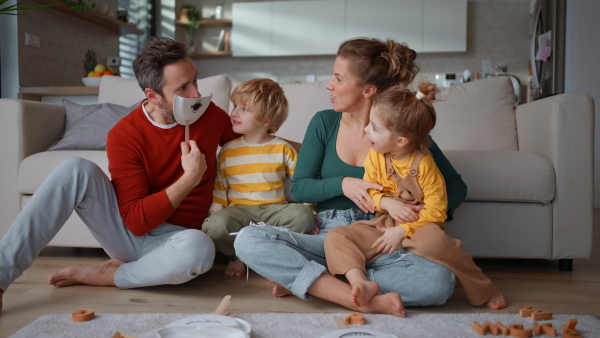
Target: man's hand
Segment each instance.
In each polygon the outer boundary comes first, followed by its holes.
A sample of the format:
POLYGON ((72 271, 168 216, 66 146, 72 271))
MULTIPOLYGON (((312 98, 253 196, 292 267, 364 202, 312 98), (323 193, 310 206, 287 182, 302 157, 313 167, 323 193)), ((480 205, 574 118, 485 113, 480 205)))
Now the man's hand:
POLYGON ((375 212, 375 203, 370 195, 366 190, 371 189, 382 190, 383 188, 381 185, 371 182, 356 178, 349 177, 345 177, 342 181, 342 188, 344 195, 353 201, 362 211, 371 213, 375 212))
POLYGON ((394 220, 399 223, 409 223, 418 221, 418 212, 424 209, 423 204, 419 204, 415 205, 403 203, 402 201, 388 197, 383 197, 380 202, 381 209, 387 211, 394 220))
POLYGON ((186 175, 195 182, 194 187, 199 184, 207 168, 205 157, 201 152, 197 145, 196 141, 190 139, 189 146, 184 142, 181 143, 181 148, 182 152, 181 161, 182 167, 186 175))
POLYGON ((386 228, 378 226, 377 225, 377 229, 384 232, 382 236, 376 240, 372 246, 372 248, 377 248, 377 253, 385 252, 384 253, 392 254, 394 251, 402 248, 401 243, 406 236, 406 232, 401 226, 397 226, 390 228, 386 228))

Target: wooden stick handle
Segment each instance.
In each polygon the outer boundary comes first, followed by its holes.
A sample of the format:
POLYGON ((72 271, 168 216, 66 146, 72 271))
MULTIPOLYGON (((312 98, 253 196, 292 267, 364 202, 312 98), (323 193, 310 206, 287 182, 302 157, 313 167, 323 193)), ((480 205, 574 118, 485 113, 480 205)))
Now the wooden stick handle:
POLYGON ((189 120, 186 120, 185 131, 185 141, 187 145, 189 141, 189 120))
POLYGON ((230 301, 231 297, 230 295, 226 295, 221 302, 215 311, 214 314, 219 315, 224 315, 225 311, 230 304, 231 303, 230 301))

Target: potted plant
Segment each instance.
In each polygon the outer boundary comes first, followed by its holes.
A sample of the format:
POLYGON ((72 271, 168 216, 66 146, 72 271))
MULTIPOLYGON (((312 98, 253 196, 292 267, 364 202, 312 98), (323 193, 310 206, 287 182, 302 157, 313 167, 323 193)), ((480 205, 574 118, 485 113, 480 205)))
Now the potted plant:
POLYGON ((191 4, 184 4, 181 9, 181 21, 185 24, 188 37, 188 48, 191 52, 195 50, 195 42, 196 34, 199 29, 201 17, 201 13, 199 9, 195 6, 191 4))
MULTIPOLYGON (((38 8, 54 6, 56 6, 59 4, 50 4, 38 5, 24 6, 18 7, 23 3, 17 3, 13 5, 7 5, 4 7, 0 7, 0 14, 11 15, 17 15, 16 11, 19 10, 38 8)), ((9 0, 0 0, 0 6, 4 5, 9 0)))

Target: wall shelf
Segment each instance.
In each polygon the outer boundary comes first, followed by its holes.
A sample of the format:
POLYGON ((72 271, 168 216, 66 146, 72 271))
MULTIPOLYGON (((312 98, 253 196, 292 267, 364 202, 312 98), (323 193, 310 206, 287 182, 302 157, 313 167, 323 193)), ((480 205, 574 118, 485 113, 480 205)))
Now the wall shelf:
MULTIPOLYGON (((232 25, 232 20, 230 19, 223 19, 219 20, 213 19, 202 19, 200 22, 200 28, 217 27, 231 27, 232 25)), ((188 23, 180 20, 177 20, 175 24, 184 26, 188 23)))
MULTIPOLYGON (((80 19, 84 21, 104 28, 121 35, 128 34, 143 34, 144 31, 128 23, 119 20, 94 9, 89 9, 85 12, 79 12, 74 10, 63 4, 62 5, 47 7, 49 8, 80 19)), ((33 0, 41 4, 53 4, 57 2, 56 0, 33 0)))
MULTIPOLYGON (((231 49, 226 51, 199 51, 189 52, 190 58, 225 58, 233 56, 232 55, 231 49)), ((232 27, 232 19, 201 19, 200 22, 200 29, 206 28, 217 27, 232 27)), ((175 25, 184 26, 188 23, 181 20, 177 20, 175 25)))

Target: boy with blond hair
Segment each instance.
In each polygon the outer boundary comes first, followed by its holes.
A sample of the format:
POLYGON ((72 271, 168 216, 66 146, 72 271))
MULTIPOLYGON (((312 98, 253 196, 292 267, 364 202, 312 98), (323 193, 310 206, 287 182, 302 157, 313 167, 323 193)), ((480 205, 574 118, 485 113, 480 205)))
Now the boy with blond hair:
POLYGON ((233 91, 231 98, 234 108, 230 115, 234 131, 243 136, 233 140, 223 146, 218 157, 218 165, 214 188, 213 201, 209 211, 210 216, 204 222, 203 229, 213 240, 216 250, 228 256, 230 260, 224 274, 230 276, 242 276, 245 271, 245 264, 236 258, 233 244, 235 237, 231 235, 251 223, 263 222, 268 225, 285 227, 295 232, 308 233, 314 228, 314 220, 311 209, 303 204, 288 204, 284 188, 286 177, 291 177, 294 172, 298 154, 288 142, 274 135, 287 118, 288 112, 288 104, 282 88, 274 81, 262 78, 243 82, 233 91))

